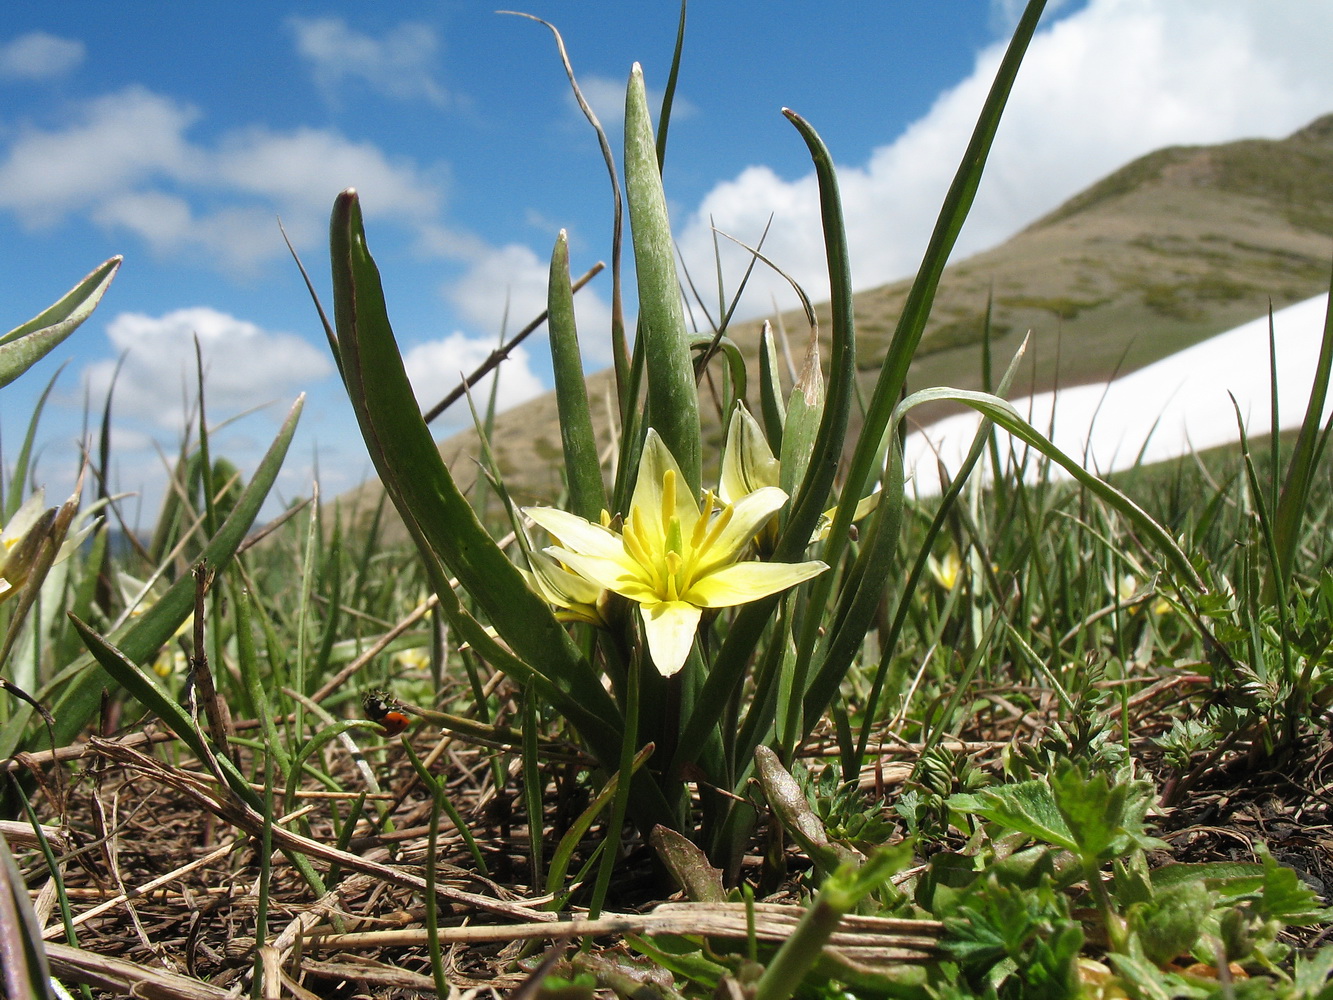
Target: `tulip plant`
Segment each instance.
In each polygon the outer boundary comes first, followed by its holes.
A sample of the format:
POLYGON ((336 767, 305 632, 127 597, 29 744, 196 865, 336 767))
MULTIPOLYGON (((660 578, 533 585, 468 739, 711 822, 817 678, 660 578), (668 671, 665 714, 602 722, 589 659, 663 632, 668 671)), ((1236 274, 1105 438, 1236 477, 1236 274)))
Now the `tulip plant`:
MULTIPOLYGON (((753 379, 725 327, 701 334, 686 327, 661 171, 670 96, 654 133, 637 65, 627 87, 623 167, 637 283, 637 335, 628 346, 620 314, 612 310, 619 420, 613 461, 593 431, 579 354, 564 233, 556 240, 549 290, 549 327, 568 490, 561 503, 510 510, 519 541, 514 556, 501 549, 456 484, 413 401, 353 189, 337 197, 330 227, 335 312, 329 339, 377 471, 417 546, 455 635, 563 719, 606 774, 626 773, 639 750, 654 745, 648 763, 624 783, 628 815, 644 832, 658 823, 693 836, 718 864, 732 861, 746 842, 754 812, 746 797, 757 747, 771 746, 788 765, 813 732, 834 721, 848 774, 866 748, 844 721, 854 712, 873 725, 876 705, 844 703, 844 684, 882 610, 906 607, 914 579, 897 546, 905 493, 896 430, 908 408, 926 399, 958 399, 1066 467, 1132 524, 1183 588, 1196 584, 1192 568, 1169 535, 1123 495, 1078 469, 995 395, 933 389, 902 400, 908 366, 923 331, 939 278, 973 198, 1003 107, 1043 4, 1033 1, 1023 15, 951 187, 857 434, 850 431, 858 362, 847 247, 832 157, 811 125, 794 112, 783 111, 812 156, 819 185, 833 319, 825 341, 811 319, 810 352, 796 383, 783 393, 771 336, 759 344, 759 379, 753 379), (706 372, 722 384, 716 422, 727 430, 720 469, 704 463, 700 383, 706 372)), ((609 158, 619 218, 619 174, 609 158)), ((491 479, 505 498, 504 483, 494 468, 491 479)), ((620 303, 618 265, 612 301, 620 303)))

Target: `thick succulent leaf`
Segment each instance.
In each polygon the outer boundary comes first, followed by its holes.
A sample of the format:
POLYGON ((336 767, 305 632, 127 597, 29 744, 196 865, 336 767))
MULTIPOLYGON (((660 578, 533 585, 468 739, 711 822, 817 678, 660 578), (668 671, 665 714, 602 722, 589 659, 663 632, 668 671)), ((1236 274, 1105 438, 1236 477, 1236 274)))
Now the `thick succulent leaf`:
POLYGON ((488 535, 445 466, 417 408, 389 320, 379 273, 367 246, 357 193, 349 188, 336 199, 330 233, 337 338, 345 384, 368 449, 384 487, 416 539, 458 579, 517 657, 528 664, 541 664, 541 671, 561 690, 607 724, 607 733, 584 733, 599 754, 618 759, 619 743, 605 738, 614 731, 617 714, 613 702, 546 602, 530 588, 519 570, 488 535))
POLYGON ((675 262, 675 251, 641 67, 635 63, 628 83, 625 114, 625 177, 640 304, 640 329, 646 366, 649 417, 683 471, 691 492, 699 490, 701 479, 700 426, 697 391, 675 262))

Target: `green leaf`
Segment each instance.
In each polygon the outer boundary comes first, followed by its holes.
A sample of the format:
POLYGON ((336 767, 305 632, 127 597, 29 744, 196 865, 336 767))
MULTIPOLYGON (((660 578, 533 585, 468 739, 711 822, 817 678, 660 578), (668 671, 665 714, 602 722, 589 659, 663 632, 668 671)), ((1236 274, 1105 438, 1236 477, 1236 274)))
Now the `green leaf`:
MULTIPOLYGON (((821 216, 830 276, 832 319, 832 352, 829 381, 807 470, 794 496, 773 560, 781 562, 799 561, 823 513, 843 452, 855 383, 855 332, 849 259, 837 180, 831 155, 815 130, 796 113, 783 109, 804 140, 815 165, 820 194, 821 216)), ((780 598, 776 595, 747 604, 736 616, 683 729, 671 770, 694 760, 744 675, 780 598)), ((793 692, 803 692, 821 620, 820 614, 810 614, 801 636, 791 682, 793 692)), ((783 706, 784 750, 789 753, 799 734, 802 703, 798 693, 783 706)), ((810 588, 810 606, 820 608, 827 602, 836 572, 817 577, 810 588)), ((834 528, 846 534, 856 503, 840 505, 834 528)))
POLYGON ((1278 560, 1277 565, 1270 566, 1264 585, 1264 600, 1272 601, 1290 578, 1299 541, 1300 528, 1305 516, 1308 495, 1315 476, 1320 448, 1321 422, 1333 367, 1333 293, 1329 299, 1319 357, 1316 364, 1305 416, 1300 429, 1275 513, 1275 544, 1278 560))
POLYGON ((1151 870, 1151 881, 1154 888, 1168 888, 1188 882, 1200 882, 1209 888, 1228 896, 1257 892, 1263 882, 1264 870, 1263 865, 1245 862, 1211 862, 1207 863, 1170 863, 1151 870))
POLYGON ((923 403, 945 401, 962 403, 976 410, 1012 435, 1058 464, 1091 493, 1129 521, 1144 542, 1151 546, 1184 583, 1200 591, 1206 588, 1190 561, 1170 533, 1132 500, 1118 489, 1089 472, 1076 460, 1063 452, 1025 420, 1008 401, 988 393, 942 387, 919 390, 904 399, 894 410, 892 426, 896 427, 911 409, 923 403))
MULTIPOLYGON (((941 276, 972 204, 1004 109, 1023 58, 1044 7, 1044 0, 1031 0, 1025 8, 984 103, 968 145, 945 198, 916 277, 910 289, 867 410, 863 427, 846 476, 844 490, 857 497, 865 494, 871 479, 879 473, 874 464, 896 405, 903 392, 908 370, 927 323, 941 276)), ((823 559, 832 565, 841 548, 851 516, 836 518, 823 559)))
POLYGON ((698 398, 675 262, 675 254, 641 66, 636 63, 631 71, 626 97, 625 122, 625 176, 640 307, 639 329, 643 342, 648 388, 648 417, 679 465, 692 494, 697 494, 701 486, 701 455, 698 398))
MULTIPOLYGON (((121 651, 79 619, 71 618, 74 626, 93 655, 106 672, 133 697, 153 713, 202 761, 215 760, 232 791, 244 802, 262 813, 263 804, 258 794, 227 756, 214 754, 191 716, 166 692, 121 651)), ((187 580, 193 585, 193 578, 186 576, 187 580)))
POLYGON ((579 728, 600 757, 608 762, 618 759, 618 712, 596 675, 544 601, 530 589, 517 568, 488 535, 445 466, 414 401, 389 320, 378 270, 367 247, 357 192, 349 188, 336 199, 331 222, 331 249, 336 326, 345 384, 374 465, 389 495, 429 561, 439 559, 473 599, 519 659, 546 676, 568 697, 559 707, 568 716, 582 707, 585 724, 579 728), (586 724, 589 715, 600 720, 603 730, 586 724))
POLYGON ((1144 818, 1151 803, 1152 787, 1148 781, 1116 781, 1101 773, 1085 776, 1078 768, 1068 767, 1051 777, 1051 787, 1054 800, 1074 840, 1076 853, 1087 863, 1108 861, 1136 847, 1146 849, 1164 845, 1144 832, 1144 818))
MULTIPOLYGON (((619 761, 624 724, 613 698, 545 601, 530 589, 520 572, 486 532, 447 469, 416 406, 389 320, 378 269, 368 250, 357 193, 350 188, 335 199, 330 236, 337 343, 345 386, 377 473, 420 552, 444 614, 476 652, 521 684, 541 684, 543 697, 572 724, 594 755, 610 769, 619 761), (451 572, 505 642, 488 637, 481 624, 461 604, 448 581, 451 572)), ((636 821, 647 827, 656 822, 672 823, 673 813, 650 776, 643 774, 632 784, 636 821)))
MULTIPOLYGON (((883 472, 875 464, 882 459, 881 445, 892 422, 894 406, 903 390, 907 372, 927 322, 941 275, 972 203, 1007 98, 1044 5, 1044 0, 1029 0, 997 73, 962 161, 947 194, 920 269, 908 295, 865 417, 842 489, 853 501, 868 493, 871 480, 883 472)), ((850 278, 840 231, 831 227, 832 215, 821 175, 821 197, 831 281, 834 355, 830 370, 828 410, 824 425, 846 417, 841 400, 845 392, 848 407, 855 384, 855 371, 846 372, 838 353, 841 327, 849 350, 854 350, 850 278)), ((847 546, 855 503, 839 504, 820 558, 829 565, 837 567, 847 546)), ((800 670, 798 693, 805 691, 804 674, 813 659, 820 617, 812 614, 806 619, 798 646, 800 670)), ((899 482, 895 496, 886 496, 875 522, 895 532, 902 486, 899 482)), ((810 586, 811 605, 821 608, 828 603, 837 573, 828 573, 810 586)), ((805 510, 806 490, 801 489, 788 526, 788 536, 818 512, 805 510)), ((816 450, 836 467, 843 457, 845 422, 832 440, 837 452, 816 450)), ((836 681, 837 661, 831 660, 823 681, 836 681)), ((829 446, 821 424, 820 446, 829 446)), ((782 544, 804 541, 784 535, 782 544)), ((780 546, 778 558, 791 558, 780 546)))
POLYGON ((759 354, 760 375, 759 379, 760 407, 766 437, 772 452, 776 455, 781 455, 783 434, 786 417, 779 374, 777 353, 771 324, 766 320, 761 328, 759 354))
POLYGON ((819 959, 829 938, 838 927, 843 916, 854 908, 867 895, 882 887, 891 876, 911 861, 911 846, 905 842, 874 851, 861 866, 849 863, 842 866, 826 880, 814 902, 803 914, 795 929, 778 950, 755 987, 753 1000, 787 1000, 819 959))
MULTIPOLYGON (((831 352, 827 390, 818 384, 819 366, 817 347, 809 357, 798 381, 806 391, 806 404, 816 411, 818 424, 806 474, 801 478, 799 490, 794 490, 790 516, 774 558, 789 561, 805 550, 823 511, 827 509, 834 478, 842 461, 852 400, 856 390, 856 344, 851 269, 839 189, 831 153, 812 126, 789 108, 783 112, 800 133, 812 158, 819 187, 822 229, 830 278, 831 352)), ((834 522, 845 534, 855 503, 851 503, 834 522)), ((812 593, 826 595, 833 584, 829 579, 817 584, 812 593)), ((788 425, 796 417, 789 404, 788 425)), ((784 446, 782 460, 788 460, 788 449, 784 446)), ((808 655, 809 645, 802 643, 802 652, 808 655)))
POLYGON ((102 263, 57 302, 32 319, 0 337, 0 387, 9 384, 62 342, 92 313, 121 264, 122 257, 116 256, 102 263))
MULTIPOLYGON (((253 476, 215 536, 207 544, 201 558, 218 573, 225 569, 250 529, 281 468, 303 406, 303 396, 296 401, 253 476)), ((186 573, 151 607, 135 619, 122 632, 113 637, 116 647, 133 663, 144 663, 161 648, 194 610, 195 581, 186 573)), ((58 700, 50 707, 56 718, 54 737, 58 747, 72 742, 98 710, 106 675, 90 669, 92 657, 84 657, 59 674, 38 697, 49 698, 52 691, 59 691, 58 700), (71 676, 78 678, 62 689, 71 676)), ((0 757, 9 756, 18 737, 18 727, 7 727, 0 735, 0 757)), ((36 734, 29 741, 29 748, 38 750, 43 734, 36 734)))
POLYGON ((1317 896, 1295 871, 1278 863, 1261 843, 1255 847, 1263 867, 1263 879, 1256 908, 1266 918, 1278 920, 1288 925, 1308 925, 1327 920, 1333 912, 1318 905, 1317 896))
POLYGON ((970 793, 958 793, 946 800, 950 808, 966 813, 973 813, 1038 840, 1076 852, 1078 845, 1073 833, 1057 805, 1050 786, 1045 781, 1031 780, 970 793))
POLYGON ((651 939, 627 933, 625 937, 627 943, 639 953, 650 958, 664 969, 690 982, 699 984, 706 989, 712 990, 728 971, 726 967, 706 957, 698 945, 678 936, 658 935, 651 939))
POLYGON ((12 997, 51 998, 50 971, 42 938, 41 926, 32 907, 25 882, 4 838, 0 834, 0 959, 0 993, 12 997))
POLYGON ((548 326, 560 427, 570 499, 569 510, 590 521, 596 522, 607 501, 582 365, 575 319, 573 293, 570 284, 567 232, 560 230, 551 259, 548 290, 548 326))
POLYGON ((1200 882, 1187 882, 1158 893, 1152 901, 1133 905, 1128 912, 1130 927, 1137 936, 1146 958, 1163 966, 1177 957, 1188 953, 1199 938, 1205 920, 1212 911, 1212 895, 1200 882))

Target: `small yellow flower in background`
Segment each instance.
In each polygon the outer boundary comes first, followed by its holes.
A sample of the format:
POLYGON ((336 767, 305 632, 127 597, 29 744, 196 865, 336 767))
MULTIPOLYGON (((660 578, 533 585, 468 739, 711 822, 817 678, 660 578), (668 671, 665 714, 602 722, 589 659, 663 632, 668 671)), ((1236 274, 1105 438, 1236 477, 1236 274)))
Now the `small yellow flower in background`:
POLYGON ((153 670, 160 677, 165 679, 171 676, 185 673, 189 666, 189 661, 185 652, 178 645, 173 647, 163 647, 158 653, 153 662, 153 670))
MULTIPOLYGON (((166 592, 167 586, 160 577, 149 584, 122 571, 117 571, 116 583, 123 604, 130 609, 127 617, 138 618, 154 606, 166 592)), ((193 633, 194 615, 190 614, 173 633, 169 642, 160 649, 152 662, 152 670, 164 679, 185 672, 189 666, 188 656, 177 640, 193 633)))
POLYGON ((1118 580, 1116 586, 1116 596, 1119 603, 1128 603, 1137 593, 1139 584, 1137 579, 1133 574, 1125 573, 1118 580))
POLYGON ((409 670, 424 670, 430 666, 430 653, 428 649, 418 647, 409 649, 404 649, 393 654, 392 661, 396 666, 409 670))
MULTIPOLYGON (((39 488, 19 508, 0 532, 0 604, 16 595, 22 588, 29 576, 45 541, 54 534, 62 532, 60 516, 62 508, 45 506, 44 490, 39 488)), ((60 542, 60 547, 51 565, 58 564, 68 558, 92 530, 96 522, 91 520, 83 527, 60 542)), ((72 497, 65 506, 69 517, 71 504, 77 507, 77 499, 72 497)))
MULTIPOLYGON (((781 480, 780 462, 774 457, 760 426, 744 405, 738 404, 732 414, 724 445, 718 494, 724 503, 734 503, 751 492, 768 487, 779 487, 781 480)), ((774 515, 757 533, 760 551, 770 552, 776 544, 778 520, 774 515)), ((811 543, 825 540, 837 511, 835 507, 822 513, 810 538, 811 543)), ((873 510, 879 501, 878 491, 858 502, 852 520, 856 522, 873 510)))
POLYGON ((739 560, 756 534, 788 499, 777 486, 759 487, 732 503, 722 502, 711 492, 705 494, 702 508, 688 493, 677 463, 655 431, 649 429, 634 490, 622 533, 554 508, 525 508, 527 515, 561 542, 545 550, 549 557, 595 589, 613 591, 639 604, 648 648, 654 665, 665 677, 677 673, 686 662, 703 610, 730 607, 757 600, 811 579, 828 568, 823 562, 777 563, 739 560))
POLYGON ((953 589, 962 570, 962 563, 957 549, 951 547, 942 558, 937 559, 934 555, 927 556, 927 568, 936 582, 942 589, 949 591, 953 589))

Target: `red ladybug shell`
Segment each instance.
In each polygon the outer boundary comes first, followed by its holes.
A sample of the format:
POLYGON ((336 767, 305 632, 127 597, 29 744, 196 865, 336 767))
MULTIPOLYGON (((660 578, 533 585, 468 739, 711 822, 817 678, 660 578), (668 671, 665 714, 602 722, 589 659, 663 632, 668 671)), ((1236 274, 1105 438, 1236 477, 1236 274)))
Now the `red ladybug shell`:
POLYGON ((384 691, 372 690, 366 694, 363 700, 363 707, 368 716, 380 725, 383 736, 391 737, 399 734, 405 730, 411 721, 394 699, 384 691))
POLYGON ((393 737, 403 732, 407 727, 410 721, 409 717, 401 711, 395 710, 389 710, 382 718, 375 720, 380 724, 382 733, 385 737, 393 737))

